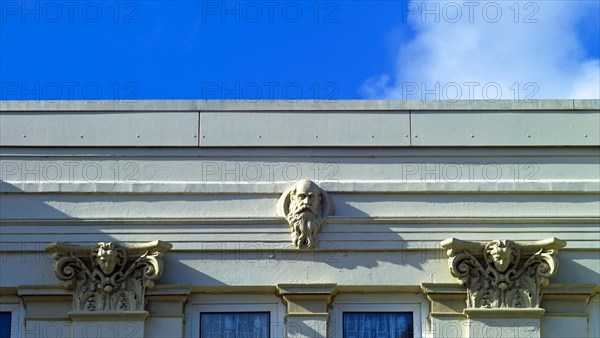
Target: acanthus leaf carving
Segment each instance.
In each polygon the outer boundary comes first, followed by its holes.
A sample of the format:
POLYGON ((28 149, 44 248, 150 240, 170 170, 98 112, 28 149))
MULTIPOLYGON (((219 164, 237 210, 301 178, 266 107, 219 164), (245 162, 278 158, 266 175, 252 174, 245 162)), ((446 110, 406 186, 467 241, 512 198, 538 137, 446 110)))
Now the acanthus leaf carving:
POLYGON ((334 214, 334 207, 331 199, 326 191, 322 189, 315 183, 309 180, 300 180, 291 187, 285 190, 277 204, 277 214, 286 218, 291 231, 292 242, 295 247, 300 248, 315 248, 317 245, 317 236, 322 226, 326 223, 327 217, 334 214))
POLYGON ((564 241, 554 238, 535 242, 519 243, 508 240, 494 240, 485 244, 463 241, 452 238, 442 242, 442 247, 447 250, 449 267, 452 275, 460 280, 467 289, 467 308, 539 308, 541 301, 541 288, 549 284, 549 279, 556 273, 558 265, 557 258, 558 250, 566 245, 564 241))
POLYGON ((162 256, 171 248, 171 244, 158 241, 129 246, 110 242, 100 242, 91 248, 55 242, 48 245, 45 250, 53 253, 56 260, 55 267, 55 276, 62 281, 68 289, 73 290, 73 310, 78 312, 109 311, 143 311, 145 306, 145 291, 154 286, 154 281, 161 276, 163 269, 162 256))

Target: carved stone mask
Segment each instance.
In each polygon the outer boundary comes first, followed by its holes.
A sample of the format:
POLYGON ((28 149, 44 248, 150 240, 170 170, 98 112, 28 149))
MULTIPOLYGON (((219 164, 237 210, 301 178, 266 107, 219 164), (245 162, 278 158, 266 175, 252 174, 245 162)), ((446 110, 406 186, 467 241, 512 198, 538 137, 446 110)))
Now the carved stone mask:
POLYGON ((114 271, 117 264, 117 253, 116 249, 112 243, 98 243, 96 250, 96 263, 100 268, 104 274, 109 275, 114 271))
POLYGON ((325 224, 327 216, 334 214, 334 208, 331 199, 325 190, 323 190, 315 183, 309 180, 300 180, 284 191, 277 204, 277 211, 278 215, 285 217, 290 227, 292 238, 292 243, 298 248, 304 247, 311 248, 316 247, 317 239, 316 237, 319 232, 322 225, 325 224))
POLYGON ((321 196, 321 192, 318 186, 311 181, 307 180, 304 180, 297 182, 290 196, 290 212, 297 215, 302 214, 303 217, 311 219, 320 214, 321 196))
POLYGON ((514 250, 509 243, 505 243, 501 241, 497 240, 489 243, 486 249, 489 258, 499 272, 505 272, 508 268, 515 260, 516 258, 514 250))

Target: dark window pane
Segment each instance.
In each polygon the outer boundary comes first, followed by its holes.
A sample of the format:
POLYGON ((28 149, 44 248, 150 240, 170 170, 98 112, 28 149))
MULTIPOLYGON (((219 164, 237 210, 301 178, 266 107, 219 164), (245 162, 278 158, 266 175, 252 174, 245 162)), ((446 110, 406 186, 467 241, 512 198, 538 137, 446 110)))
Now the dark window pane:
POLYGON ((200 338, 270 338, 270 312, 233 312, 231 313, 201 313, 200 334, 200 338))
POLYGON ((412 312, 343 312, 343 338, 413 338, 413 316, 412 312))
POLYGON ((10 338, 11 334, 11 312, 0 312, 0 338, 10 338))

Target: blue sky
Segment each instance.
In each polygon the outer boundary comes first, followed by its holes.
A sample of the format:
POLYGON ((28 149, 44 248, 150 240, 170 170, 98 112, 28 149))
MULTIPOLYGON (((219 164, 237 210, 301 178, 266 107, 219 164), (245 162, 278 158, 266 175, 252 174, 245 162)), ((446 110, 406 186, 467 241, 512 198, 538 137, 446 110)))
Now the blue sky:
POLYGON ((242 100, 299 99, 392 99, 415 100, 497 99, 600 98, 600 1, 240 1, 0 1, 0 65, 1 99, 8 100, 236 99, 242 100))

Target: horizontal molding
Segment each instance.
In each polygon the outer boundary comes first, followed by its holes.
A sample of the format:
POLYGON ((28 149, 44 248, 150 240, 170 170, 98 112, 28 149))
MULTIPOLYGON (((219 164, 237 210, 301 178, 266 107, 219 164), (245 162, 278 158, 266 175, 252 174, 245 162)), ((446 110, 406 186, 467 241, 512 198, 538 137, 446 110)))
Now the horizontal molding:
MULTIPOLYGON (((421 252, 431 253, 431 257, 427 258, 425 254, 421 255, 421 260, 428 260, 447 259, 446 252, 440 246, 441 239, 427 240, 410 240, 370 241, 359 240, 351 241, 319 241, 316 252, 335 252, 339 253, 348 252, 407 252, 407 256, 421 252)), ((289 241, 269 242, 264 241, 248 242, 222 242, 218 243, 210 242, 181 242, 173 243, 174 247, 171 251, 206 252, 212 252, 216 253, 213 257, 218 257, 218 253, 222 251, 251 252, 275 252, 280 251, 293 253, 283 257, 284 260, 294 256, 299 252, 289 241)), ((600 248, 600 241, 596 240, 568 240, 568 246, 560 251, 589 251, 598 252, 600 248)), ((480 236, 476 239, 473 235, 472 241, 486 242, 498 238, 515 237, 507 236, 480 236)), ((529 241, 551 237, 551 233, 543 236, 531 236, 529 241)), ((335 257, 324 255, 323 259, 341 259, 336 253, 335 257)), ((440 238, 450 238, 451 234, 440 236, 440 238)), ((238 259, 248 259, 253 257, 241 257, 238 259)))
MULTIPOLYGON (((161 218, 234 218, 253 218, 276 217, 276 203, 280 193, 267 194, 263 193, 247 194, 225 193, 203 194, 131 194, 109 193, 98 194, 82 193, 58 194, 34 193, 20 194, 0 194, 0 214, 3 219, 74 219, 125 218, 129 217, 154 219, 161 218)), ((437 193, 407 194, 386 192, 365 194, 335 192, 331 194, 337 216, 350 218, 401 217, 541 217, 599 217, 600 203, 595 193, 534 193, 520 193, 516 194, 498 193, 437 193)))
MULTIPOLYGON (((228 218, 103 218, 73 219, 56 220, 52 219, 0 219, 0 225, 14 225, 23 226, 30 225, 34 226, 45 225, 51 226, 60 225, 71 226, 94 225, 141 225, 145 226, 162 225, 219 225, 224 224, 235 225, 246 224, 250 225, 263 224, 285 224, 282 217, 246 218, 233 218, 228 218)), ((600 217, 473 217, 360 217, 354 218, 329 216, 326 224, 445 224, 596 224, 600 223, 600 217)))
POLYGON ((563 99, 561 100, 499 100, 495 101, 483 100, 438 101, 398 100, 299 100, 293 101, 287 100, 143 100, 69 101, 0 101, 1 110, 9 112, 49 110, 66 112, 71 111, 101 111, 105 110, 124 111, 231 111, 244 110, 248 111, 313 110, 452 110, 504 110, 508 109, 529 110, 547 110, 600 109, 600 100, 573 100, 563 99))
POLYGON ((556 317, 561 318, 568 317, 572 317, 589 318, 590 314, 586 313, 570 313, 558 312, 554 312, 552 313, 546 312, 544 315, 545 318, 550 317, 556 317))
MULTIPOLYGON (((170 252, 185 252, 201 254, 201 259, 223 259, 251 261, 275 259, 288 260, 297 258, 301 253, 290 241, 245 241, 229 242, 169 241, 174 245, 170 252), (236 252, 241 254, 231 256, 220 254, 228 252, 236 252), (278 256, 277 253, 284 253, 283 257, 278 256), (269 258, 268 254, 274 254, 273 258, 269 258), (250 253, 264 253, 256 255, 250 253)), ((440 239, 426 241, 419 240, 413 241, 406 240, 388 241, 319 241, 318 247, 308 253, 312 255, 322 253, 322 259, 339 260, 344 253, 356 252, 360 253, 369 252, 406 252, 406 256, 415 256, 423 261, 432 260, 447 260, 446 252, 440 246, 440 239)), ((7 254, 31 253, 36 254, 45 252, 46 241, 41 240, 37 242, 0 243, 0 252, 7 254)), ((597 240, 568 240, 568 246, 560 251, 582 252, 584 251, 595 252, 596 257, 600 249, 600 245, 597 240)), ((93 247, 97 242, 118 242, 131 245, 135 245, 138 241, 122 241, 110 234, 94 239, 90 238, 86 241, 77 241, 77 245, 93 247)), ((506 236, 483 237, 476 241, 483 242, 506 236)), ((542 237, 546 238, 552 235, 547 235, 542 237)), ((137 236, 145 239, 149 237, 137 236)), ((535 237, 528 241, 540 238, 535 237)))
POLYGON ((119 147, 78 147, 74 148, 62 147, 12 147, 0 145, 0 158, 16 157, 20 158, 37 157, 47 158, 60 157, 81 157, 85 158, 94 157, 104 158, 125 157, 157 157, 161 159, 179 157, 189 157, 193 159, 201 157, 212 157, 224 160, 229 157, 242 158, 255 158, 259 157, 270 158, 290 157, 297 158, 350 158, 359 159, 363 158, 372 161, 373 157, 391 157, 396 158, 419 157, 451 158, 456 157, 465 158, 478 157, 491 158, 502 157, 530 159, 532 157, 562 157, 568 158, 587 157, 598 158, 598 146, 548 147, 425 147, 419 148, 397 147, 343 147, 296 147, 292 148, 272 147, 250 148, 234 147, 212 148, 194 148, 176 147, 172 148, 152 147, 127 148, 119 147))
MULTIPOLYGON (((300 254, 297 248, 292 245, 291 240, 286 242, 221 242, 217 243, 211 242, 171 242, 173 246, 172 252, 185 252, 199 255, 196 259, 209 260, 257 261, 281 260, 286 261, 298 258, 300 254), (225 253, 235 253, 230 255, 225 253)), ((414 256, 421 261, 439 261, 447 259, 446 252, 439 247, 439 240, 426 242, 422 241, 367 242, 363 241, 343 242, 320 241, 318 247, 308 253, 314 256, 320 256, 322 260, 341 261, 347 253, 404 252, 404 256, 397 259, 404 259, 409 256, 414 256)), ((45 256, 44 249, 46 242, 34 243, 28 242, 26 243, 6 243, 1 245, 8 250, 0 250, 4 254, 41 254, 45 256)), ((596 256, 600 251, 600 246, 597 241, 572 241, 568 241, 569 246, 560 252, 568 251, 573 252, 594 252, 596 256)), ((86 242, 77 242, 78 245, 93 247, 96 243, 101 242, 117 241, 114 237, 109 236, 86 242)), ((138 242, 119 242, 133 245, 138 242)))
MULTIPOLYGON (((276 237, 282 234, 288 234, 289 230, 286 222, 282 219, 278 219, 274 222, 254 223, 241 220, 236 223, 203 223, 198 222, 186 224, 170 223, 160 224, 150 221, 146 223, 130 224, 112 224, 90 223, 68 224, 61 223, 47 224, 36 224, 32 223, 24 226, 21 222, 2 222, 2 234, 6 236, 11 235, 53 234, 76 235, 107 233, 124 235, 147 234, 157 235, 161 234, 170 235, 196 234, 207 236, 219 235, 226 236, 240 236, 259 235, 276 237)), ((336 236, 345 235, 340 240, 352 240, 352 234, 369 234, 374 237, 365 238, 365 240, 375 239, 382 234, 398 233, 413 236, 421 235, 425 239, 438 234, 446 234, 451 230, 457 233, 497 234, 514 233, 521 233, 542 234, 546 233, 565 234, 577 234, 597 231, 597 223, 531 223, 527 224, 519 223, 515 224, 505 223, 496 224, 476 223, 448 223, 444 224, 428 223, 389 222, 383 223, 377 223, 366 220, 362 222, 344 222, 340 220, 332 219, 321 232, 323 236, 336 236)))
MULTIPOLYGON (((412 181, 353 181, 349 182, 337 181, 330 181, 318 182, 321 188, 331 193, 382 193, 387 194, 412 193, 554 193, 588 194, 600 192, 600 180, 547 180, 536 182, 492 181, 424 182, 412 181)), ((280 194, 294 182, 275 182, 271 183, 259 182, 228 183, 214 182, 140 182, 136 183, 92 182, 30 182, 26 183, 7 181, 0 184, 0 193, 9 193, 13 194, 26 193, 118 193, 141 194, 211 194, 215 193, 224 194, 280 194)))

